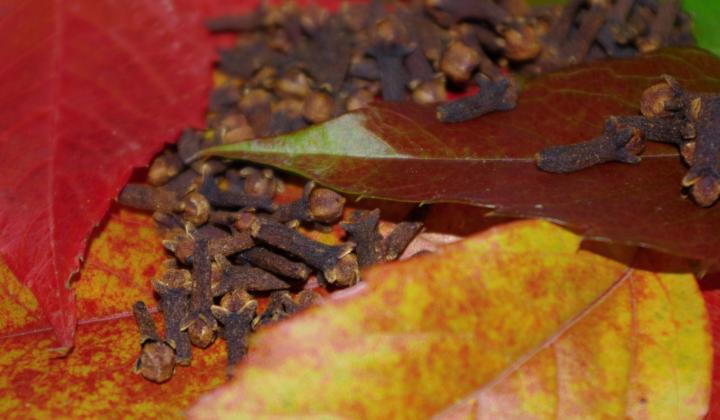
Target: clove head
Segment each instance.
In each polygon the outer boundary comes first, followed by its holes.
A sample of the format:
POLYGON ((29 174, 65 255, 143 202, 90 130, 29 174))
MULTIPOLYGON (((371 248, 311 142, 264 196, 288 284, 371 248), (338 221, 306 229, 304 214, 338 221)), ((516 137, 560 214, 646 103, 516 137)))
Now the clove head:
POLYGON ((539 56, 542 50, 542 46, 535 30, 532 26, 526 24, 518 27, 513 27, 505 29, 502 33, 505 43, 505 54, 507 58, 513 61, 526 61, 531 60, 539 56))
POLYGON ((182 329, 186 329, 193 345, 200 348, 207 348, 215 341, 217 324, 208 322, 203 315, 191 320, 191 323, 187 325, 182 329))
POLYGON ((239 175, 244 178, 243 189, 246 194, 257 197, 273 197, 277 191, 281 188, 279 181, 274 175, 274 172, 270 169, 259 170, 251 167, 247 167, 240 170, 239 175))
POLYGON ((703 207, 710 207, 717 201, 720 196, 720 183, 717 177, 709 176, 705 176, 696 180, 691 189, 691 193, 697 204, 703 207))
POLYGON ((669 84, 664 82, 662 83, 656 84, 645 90, 642 95, 640 105, 642 115, 646 117, 667 117, 673 113, 668 109, 671 103, 675 101, 676 97, 674 90, 669 84))
POLYGON ((461 84, 470 80, 473 72, 480 63, 480 56, 476 50, 459 41, 455 41, 449 45, 440 62, 440 69, 449 79, 455 83, 461 84))
POLYGON ((331 224, 337 221, 341 218, 343 211, 345 202, 345 198, 339 194, 329 189, 323 188, 314 188, 309 195, 308 208, 313 220, 323 223, 331 224))
POLYGON ((136 363, 135 369, 136 373, 140 373, 144 378, 157 383, 161 383, 170 379, 174 372, 175 362, 175 353, 174 349, 164 342, 156 341, 150 341, 143 344, 141 354, 136 363))
POLYGON ((359 267, 356 255, 353 253, 348 253, 340 258, 335 265, 330 268, 323 271, 323 274, 327 282, 340 287, 347 287, 355 285, 360 280, 359 267))
POLYGON ((181 204, 184 219, 189 222, 197 226, 201 225, 207 222, 210 212, 210 205, 207 199, 201 194, 197 192, 191 192, 185 196, 181 204))

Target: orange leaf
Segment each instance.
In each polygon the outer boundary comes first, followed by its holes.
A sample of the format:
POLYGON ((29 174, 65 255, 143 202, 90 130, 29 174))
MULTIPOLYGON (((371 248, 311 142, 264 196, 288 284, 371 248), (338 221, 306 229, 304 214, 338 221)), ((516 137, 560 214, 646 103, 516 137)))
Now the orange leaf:
POLYGON ((694 418, 704 415, 708 403, 712 354, 706 309, 691 274, 660 274, 629 268, 621 262, 632 258, 633 250, 612 248, 613 259, 579 249, 580 237, 545 222, 524 221, 498 227, 448 247, 435 255, 377 267, 366 272, 367 282, 326 305, 257 335, 247 360, 241 365, 234 383, 203 398, 191 411, 193 417, 234 417, 240 415, 334 415, 367 418, 415 418, 444 411, 447 416, 473 414, 486 418, 655 417, 694 418))

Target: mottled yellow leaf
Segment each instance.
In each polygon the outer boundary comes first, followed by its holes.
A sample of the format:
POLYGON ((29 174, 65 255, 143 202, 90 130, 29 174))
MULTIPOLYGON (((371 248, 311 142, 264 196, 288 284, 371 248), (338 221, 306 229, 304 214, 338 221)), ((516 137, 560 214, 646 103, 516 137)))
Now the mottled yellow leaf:
POLYGON ((233 384, 204 397, 190 413, 195 418, 231 418, 264 415, 330 415, 354 418, 420 418, 435 414, 451 417, 512 418, 698 418, 704 416, 708 404, 712 352, 706 311, 695 280, 690 274, 654 273, 625 266, 633 257, 632 249, 616 249, 612 259, 580 249, 580 237, 545 222, 527 221, 500 226, 446 248, 437 254, 374 268, 366 272, 367 282, 324 306, 258 335, 233 384))

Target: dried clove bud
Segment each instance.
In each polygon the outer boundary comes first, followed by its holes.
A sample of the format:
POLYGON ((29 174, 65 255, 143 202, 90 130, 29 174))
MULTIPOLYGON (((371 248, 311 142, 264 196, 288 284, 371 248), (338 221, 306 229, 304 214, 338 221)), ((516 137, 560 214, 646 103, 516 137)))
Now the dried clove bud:
POLYGON ((255 135, 254 130, 245 116, 236 112, 233 112, 222 119, 216 129, 218 137, 220 138, 221 143, 226 144, 237 143, 245 140, 252 139, 255 135))
POLYGON ((389 261, 396 260, 415 237, 421 231, 423 224, 419 222, 401 222, 384 239, 382 243, 383 257, 385 261, 389 261))
POLYGON ((503 29, 502 33, 504 40, 504 56, 513 61, 527 61, 538 57, 542 50, 542 46, 536 31, 534 27, 525 23, 521 25, 514 25, 503 29))
POLYGON ((192 284, 191 276, 188 270, 172 268, 167 270, 161 279, 153 279, 152 282, 154 290, 160 297, 160 302, 165 321, 165 334, 166 340, 175 350, 175 359, 177 364, 184 365, 189 365, 191 361, 191 344, 188 335, 185 331, 181 331, 181 325, 188 311, 189 305, 189 297, 192 284))
POLYGON ((639 130, 628 127, 621 127, 615 118, 610 118, 607 122, 602 136, 585 142, 569 145, 557 146, 546 148, 535 156, 537 167, 544 171, 558 173, 572 172, 606 162, 638 163, 640 159, 637 155, 644 149, 644 140, 639 130))
POLYGON ((346 231, 351 240, 355 243, 358 262, 361 268, 383 261, 389 261, 397 259, 407 246, 422 228, 422 223, 416 222, 403 222, 397 225, 387 237, 383 238, 378 229, 380 214, 379 208, 372 211, 357 211, 353 213, 351 221, 341 225, 346 231))
POLYGON ((145 184, 130 183, 126 185, 120 194, 118 201, 121 204, 138 209, 157 212, 170 213, 180 209, 181 206, 174 193, 161 188, 155 187, 145 184))
POLYGON ((182 212, 183 219, 195 225, 201 225, 207 222, 210 210, 210 205, 207 199, 203 195, 196 192, 191 192, 185 196, 180 204, 179 208, 182 212))
POLYGON ((370 58, 366 58, 363 54, 359 54, 352 57, 348 75, 352 77, 368 80, 380 80, 380 72, 376 60, 370 58))
POLYGON ((236 290, 227 294, 222 298, 219 306, 213 305, 211 309, 214 316, 218 321, 224 325, 224 335, 227 345, 227 373, 230 378, 232 375, 232 369, 244 356, 247 352, 247 337, 252 328, 252 323, 255 317, 257 306, 257 302, 243 290, 236 290))
POLYGON ((291 69, 279 79, 275 85, 275 93, 282 97, 293 97, 304 98, 311 92, 312 80, 308 77, 306 73, 298 69, 291 69))
POLYGON ((353 93, 349 96, 345 102, 345 107, 348 112, 350 112, 367 107, 374 99, 374 94, 368 89, 358 89, 353 93))
POLYGON ((191 169, 186 169, 170 180, 166 184, 162 186, 162 189, 173 193, 178 198, 184 197, 187 194, 197 189, 201 183, 202 179, 198 173, 191 169))
POLYGON ((421 104, 433 104, 447 100, 446 80, 442 74, 428 81, 415 84, 411 82, 410 86, 412 90, 412 97, 414 102, 421 104))
POLYGON ((714 204, 720 196, 720 136, 720 94, 687 94, 688 100, 685 113, 693 125, 696 135, 692 152, 690 169, 682 180, 682 186, 691 188, 691 194, 699 206, 708 207, 714 204))
POLYGON ((345 198, 337 193, 329 189, 316 187, 315 183, 311 181, 305 185, 303 195, 300 199, 288 204, 280 206, 277 211, 273 214, 273 218, 281 222, 299 221, 300 222, 315 222, 325 224, 332 224, 339 220, 342 215, 345 202, 345 198))
POLYGON ((445 25, 466 20, 475 20, 485 22, 495 28, 510 18, 508 11, 491 1, 455 0, 425 0, 425 4, 427 9, 441 24, 445 25))
POLYGON ((583 61, 587 56, 589 51, 605 21, 607 10, 606 4, 602 2, 592 2, 588 11, 583 14, 580 24, 577 30, 563 48, 563 59, 570 63, 577 63, 583 61))
POLYGON ((185 164, 189 164, 193 159, 194 156, 200 151, 202 139, 201 134, 190 129, 185 129, 177 143, 178 155, 185 164))
POLYGON ((510 110, 516 106, 518 91, 514 84, 509 80, 504 78, 497 82, 494 82, 482 75, 477 75, 476 81, 480 87, 480 91, 475 95, 462 98, 454 101, 443 103, 437 107, 437 118, 443 122, 460 122, 479 117, 491 112, 510 110))
POLYGON ((167 381, 171 377, 174 372, 175 362, 175 352, 170 344, 162 340, 157 331, 156 325, 149 312, 144 302, 138 301, 133 306, 133 313, 140 332, 140 337, 141 353, 135 364, 134 371, 141 374, 147 379, 154 382, 161 383, 167 381))
POLYGON ((276 177, 275 177, 272 169, 267 168, 260 170, 250 167, 245 167, 239 171, 239 175, 244 179, 243 184, 243 191, 248 195, 258 197, 265 197, 272 198, 276 192, 282 191, 283 187, 281 181, 276 177))
POLYGON ((207 239, 201 239, 196 242, 193 252, 192 260, 193 268, 192 272, 193 284, 191 293, 190 310, 183 323, 180 330, 187 331, 193 345, 202 348, 206 348, 215 341, 217 326, 215 319, 212 315, 210 308, 212 306, 211 281, 211 263, 207 239))
POLYGON ((637 45, 639 50, 644 53, 655 51, 663 45, 671 33, 680 10, 680 0, 665 0, 658 5, 657 13, 650 27, 650 31, 647 37, 642 38, 638 40, 637 45))
POLYGON ((470 47, 459 41, 454 41, 448 47, 442 57, 439 68, 451 81, 458 84, 462 84, 470 80, 473 72, 479 64, 481 59, 478 50, 470 47))
POLYGON ((209 203, 216 207, 235 208, 252 208, 267 211, 272 211, 276 208, 270 197, 263 197, 251 196, 247 194, 228 191, 222 191, 217 185, 214 177, 206 177, 199 189, 200 193, 205 196, 209 203))
POLYGON ((241 258, 254 266, 272 273, 285 277, 302 281, 306 281, 310 274, 310 270, 308 266, 300 262, 293 261, 262 247, 254 247, 239 254, 241 258))
POLYGON ((352 251, 354 244, 350 243, 336 246, 329 246, 313 240, 282 224, 265 220, 257 220, 251 231, 254 238, 260 241, 290 254, 300 259, 310 266, 322 271, 323 276, 328 283, 344 286, 354 285, 359 280, 359 276, 357 260, 352 251))
MULTIPOLYGON (((206 238, 208 245, 208 254, 214 257, 218 255, 227 256, 246 250, 254 246, 254 242, 251 237, 248 231, 239 231, 235 229, 231 229, 231 235, 223 232, 221 236, 210 238, 206 238)), ((185 236, 175 240, 167 240, 163 241, 163 245, 169 250, 174 253, 177 259, 184 264, 191 264, 198 240, 194 238, 185 236)))
POLYGON ((388 17, 379 21, 376 25, 374 35, 374 43, 368 50, 368 54, 376 59, 380 72, 383 100, 388 101, 399 101, 404 99, 406 95, 406 87, 409 82, 409 76, 403 64, 404 57, 411 53, 415 45, 403 45, 401 25, 397 20, 388 17))
POLYGON ((261 269, 253 267, 231 264, 225 257, 217 255, 215 260, 222 274, 222 276, 219 283, 213 285, 212 292, 212 296, 220 296, 233 290, 240 289, 252 292, 265 292, 269 291, 289 289, 292 285, 261 269))
POLYGON ((296 295, 295 300, 297 304, 296 313, 304 310, 310 307, 315 306, 322 304, 324 300, 321 295, 314 291, 305 289, 301 291, 296 295))
POLYGON ((349 237, 356 245, 356 252, 359 265, 362 268, 373 264, 381 260, 383 252, 382 247, 382 241, 383 239, 378 230, 378 226, 380 218, 380 210, 376 209, 372 211, 356 211, 352 213, 351 221, 345 223, 341 223, 341 227, 346 231, 349 237))
POLYGON ((184 165, 182 161, 176 153, 171 151, 167 151, 155 158, 149 168, 147 178, 148 183, 154 186, 160 186, 167 183, 171 179, 180 173, 184 165))
POLYGON ((310 123, 314 124, 323 122, 332 118, 335 107, 335 103, 333 97, 325 91, 314 91, 306 97, 303 108, 303 117, 310 123))
POLYGON ((267 307, 263 313, 253 321, 253 329, 258 329, 264 326, 286 319, 296 311, 298 306, 289 293, 285 291, 279 291, 271 294, 267 307))

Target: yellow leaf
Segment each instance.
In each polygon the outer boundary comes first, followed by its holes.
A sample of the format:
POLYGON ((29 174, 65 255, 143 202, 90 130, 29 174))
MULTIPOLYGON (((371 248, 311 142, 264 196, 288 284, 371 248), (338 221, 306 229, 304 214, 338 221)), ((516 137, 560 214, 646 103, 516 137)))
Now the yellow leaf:
POLYGON ((688 274, 656 273, 629 268, 621 262, 633 256, 621 251, 612 259, 579 249, 581 238, 558 227, 539 221, 524 221, 498 227, 448 247, 437 254, 369 269, 363 286, 334 297, 331 303, 256 335, 249 356, 230 385, 203 398, 190 412, 194 418, 231 418, 264 415, 328 415, 361 418, 417 418, 439 413, 447 417, 518 418, 699 418, 706 412, 709 395, 712 351, 705 308, 694 278, 688 274))

